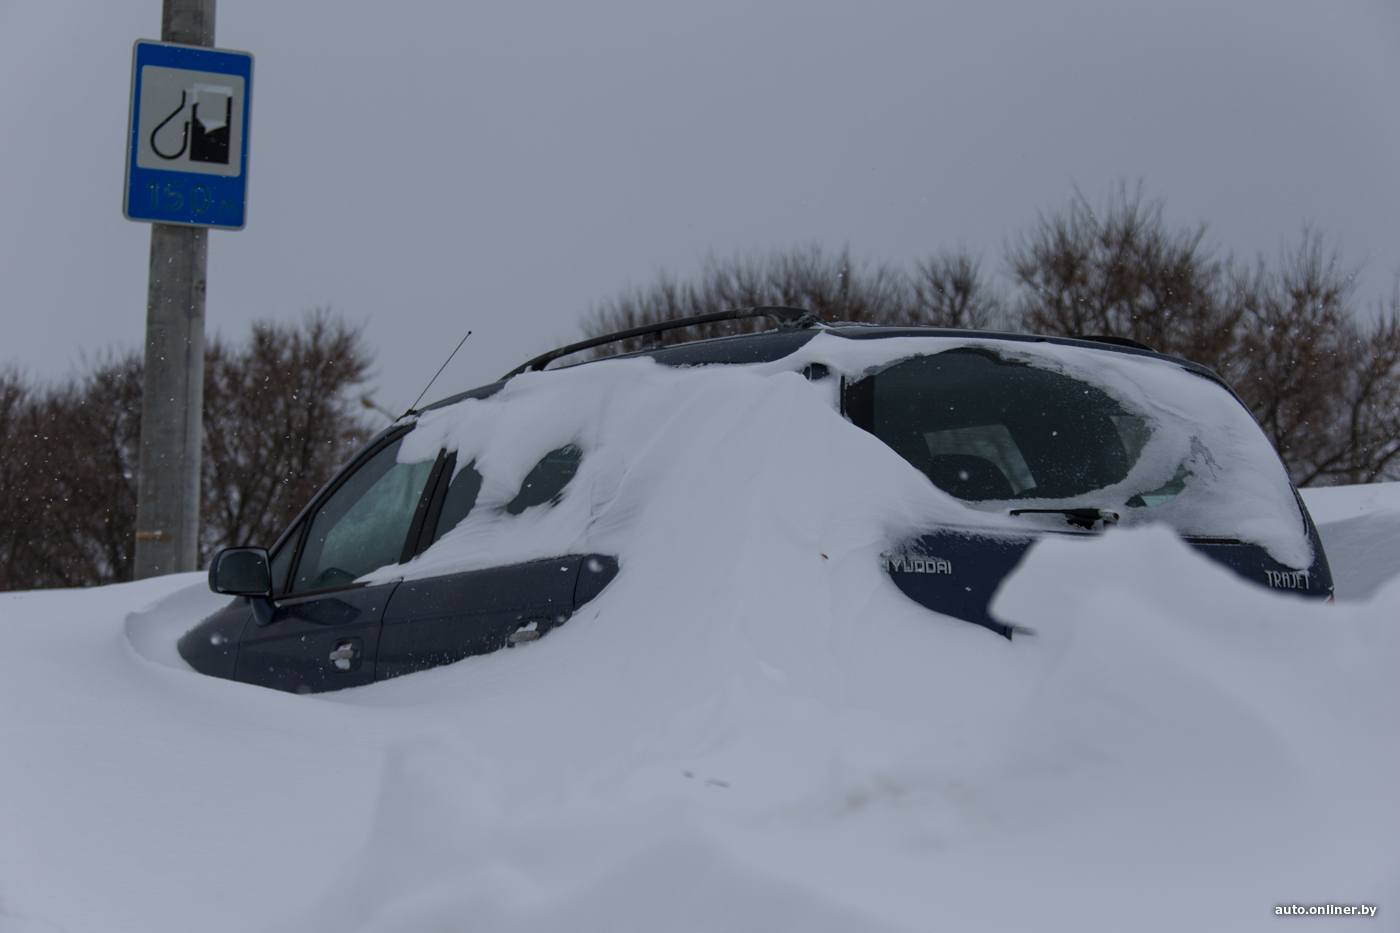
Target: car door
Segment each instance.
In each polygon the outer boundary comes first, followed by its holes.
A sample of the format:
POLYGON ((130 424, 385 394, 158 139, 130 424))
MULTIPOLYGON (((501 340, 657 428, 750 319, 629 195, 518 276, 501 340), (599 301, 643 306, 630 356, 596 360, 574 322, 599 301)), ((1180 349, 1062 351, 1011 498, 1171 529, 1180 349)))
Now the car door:
POLYGON ((270 560, 275 598, 270 620, 265 625, 252 618, 243 627, 234 680, 300 693, 326 691, 374 681, 382 618, 398 580, 367 585, 355 580, 383 567, 400 562, 416 543, 443 457, 416 463, 397 462, 406 431, 390 437, 321 499, 270 560))
MULTIPOLYGON (((375 678, 381 680, 534 640, 567 621, 577 608, 597 594, 617 572, 617 560, 602 554, 573 555, 407 581, 395 588, 384 615, 375 678)), ((455 471, 455 454, 449 454, 434 496, 429 503, 420 536, 419 549, 428 548, 473 511, 482 480, 473 463, 455 471)), ((583 453, 571 445, 548 452, 526 476, 516 496, 500 510, 511 517, 528 509, 553 507, 574 475, 583 453)))

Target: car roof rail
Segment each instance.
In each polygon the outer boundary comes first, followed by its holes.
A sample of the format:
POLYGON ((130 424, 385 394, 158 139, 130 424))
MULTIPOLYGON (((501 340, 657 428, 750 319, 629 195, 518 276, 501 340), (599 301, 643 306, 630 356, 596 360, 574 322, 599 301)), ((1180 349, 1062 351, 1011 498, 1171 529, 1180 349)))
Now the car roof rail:
POLYGON ((540 355, 508 372, 501 380, 507 379, 525 372, 542 370, 554 360, 583 350, 636 337, 705 324, 758 317, 769 317, 777 320, 780 328, 811 327, 821 322, 819 316, 814 312, 796 308, 776 306, 740 308, 685 317, 641 326, 574 343, 540 355))
POLYGON ((1071 334, 1071 338, 1084 341, 1095 342, 1149 351, 1158 352, 1155 348, 1134 339, 1110 335, 1071 334))

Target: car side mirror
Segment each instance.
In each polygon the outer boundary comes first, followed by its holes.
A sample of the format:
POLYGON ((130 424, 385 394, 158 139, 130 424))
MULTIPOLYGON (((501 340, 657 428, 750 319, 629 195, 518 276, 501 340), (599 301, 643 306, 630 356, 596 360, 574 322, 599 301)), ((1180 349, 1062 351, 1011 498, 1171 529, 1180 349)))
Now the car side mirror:
POLYGON ((268 556, 266 549, 255 547, 229 547, 216 553, 209 566, 209 587, 213 592, 226 595, 271 598, 271 581, 268 556))

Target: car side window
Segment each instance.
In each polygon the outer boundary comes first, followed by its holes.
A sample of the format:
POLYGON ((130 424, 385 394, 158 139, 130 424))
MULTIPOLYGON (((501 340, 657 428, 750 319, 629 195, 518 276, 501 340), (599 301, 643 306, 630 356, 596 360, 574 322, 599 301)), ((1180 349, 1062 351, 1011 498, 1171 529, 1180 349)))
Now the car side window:
POLYGON ((287 579, 300 533, 300 525, 288 537, 283 547, 270 559, 270 576, 273 594, 280 595, 286 591, 288 581, 287 579))
POLYGON ((549 452, 536 464, 525 478, 518 493, 505 507, 507 514, 518 515, 529 507, 557 500, 564 488, 577 471, 583 450, 571 444, 549 452))
POLYGON ((475 461, 471 461, 452 478, 445 496, 431 544, 437 542, 441 537, 454 528, 469 514, 474 506, 482 484, 482 477, 475 467, 475 461))
POLYGON ((382 449, 356 471, 319 507, 312 519, 290 591, 299 592, 347 584, 369 572, 400 560, 414 514, 434 465, 432 459, 418 463, 397 463, 397 456, 402 443, 402 437, 382 449))
MULTIPOLYGON (((582 450, 574 444, 549 451, 527 474, 515 496, 501 510, 511 515, 519 515, 531 506, 557 502, 564 488, 576 473, 582 456, 582 450)), ((473 460, 452 478, 445 494, 430 544, 435 543, 462 522, 474 508, 483 483, 483 479, 473 460)))

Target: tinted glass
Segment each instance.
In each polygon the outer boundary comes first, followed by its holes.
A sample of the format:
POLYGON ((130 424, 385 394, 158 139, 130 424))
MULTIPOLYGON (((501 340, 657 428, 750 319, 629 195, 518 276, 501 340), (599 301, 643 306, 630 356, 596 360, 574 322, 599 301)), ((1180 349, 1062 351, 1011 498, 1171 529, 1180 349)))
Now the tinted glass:
POLYGON ((273 591, 276 596, 286 592, 287 578, 299 535, 299 530, 295 530, 289 534, 283 547, 270 558, 270 572, 273 591))
POLYGON ((402 441, 401 437, 379 452, 345 481, 314 515, 290 591, 295 592, 347 584, 377 568, 400 561, 407 533, 434 460, 410 464, 395 462, 402 441))
POLYGON ((432 541, 434 543, 460 523, 471 511, 474 506, 482 484, 482 478, 473 461, 457 473, 452 479, 445 497, 432 541))
POLYGON ((566 485, 576 472, 582 455, 582 450, 573 444, 549 452, 532 469, 523 482, 515 498, 505 506, 505 511, 514 515, 519 514, 529 507, 556 500, 566 485))
POLYGON ((960 349, 904 361, 872 376, 872 431, 942 489, 964 500, 1071 497, 1124 480, 1149 434, 1145 420, 1126 411, 1102 390, 1069 376, 1002 359, 986 351, 960 349))

